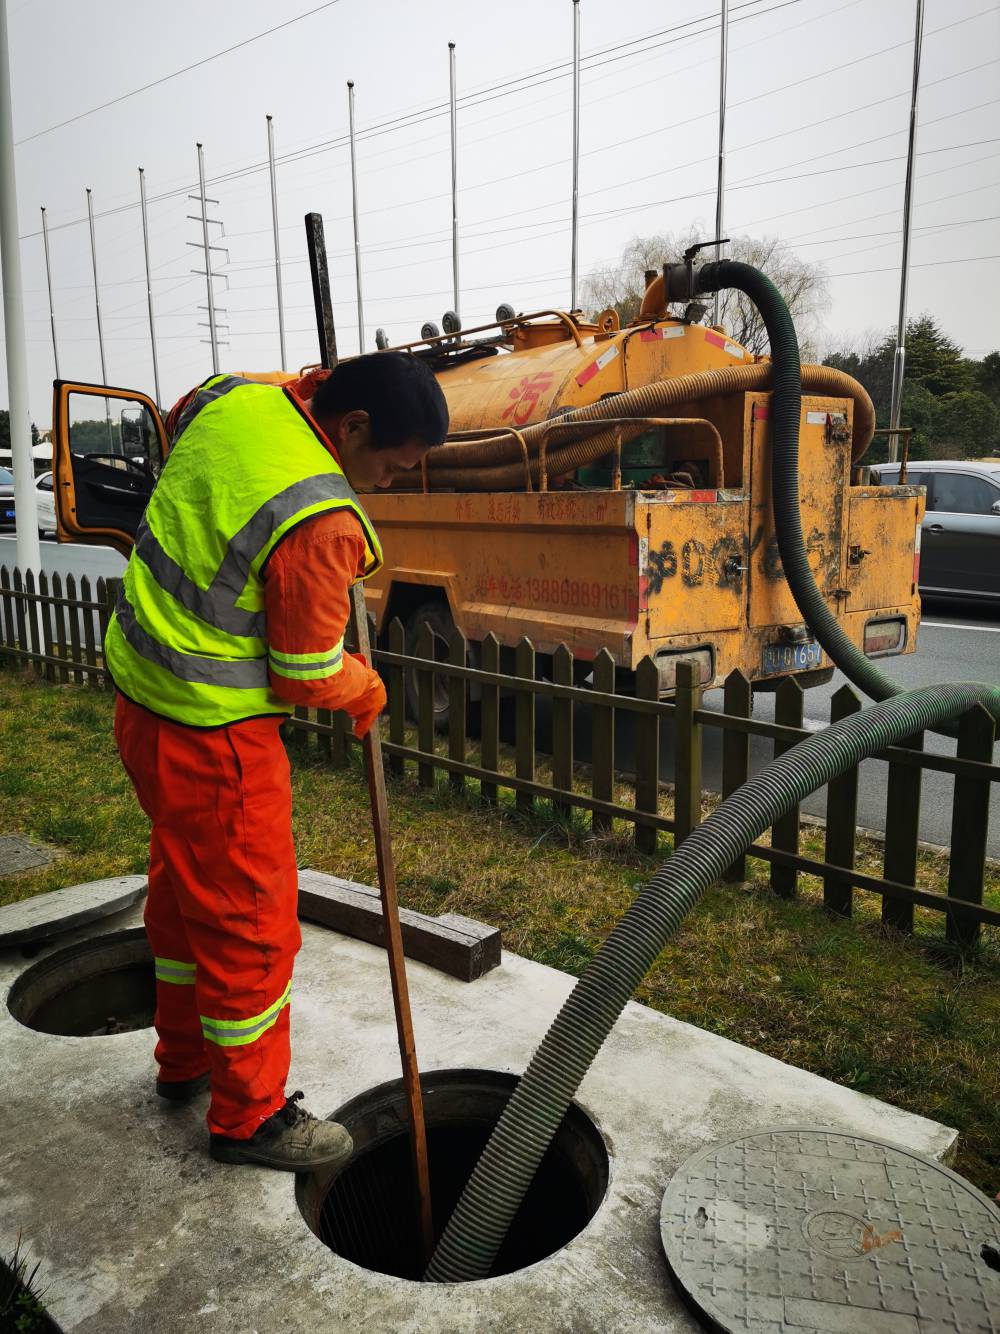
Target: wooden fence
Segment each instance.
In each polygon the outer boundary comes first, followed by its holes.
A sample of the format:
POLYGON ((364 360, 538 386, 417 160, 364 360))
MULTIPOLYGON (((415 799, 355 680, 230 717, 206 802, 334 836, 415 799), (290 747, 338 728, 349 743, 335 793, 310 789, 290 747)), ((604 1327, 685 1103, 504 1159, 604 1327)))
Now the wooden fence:
MULTIPOLYGON (((529 814, 541 800, 559 814, 586 811, 595 834, 606 835, 618 820, 632 826, 637 850, 655 854, 661 830, 680 844, 703 818, 702 764, 705 728, 722 731, 721 793, 727 797, 749 777, 751 737, 765 737, 777 756, 811 733, 803 727, 803 691, 794 677, 782 682, 775 695, 775 722, 753 719, 751 682, 737 670, 725 681, 722 712, 705 709, 693 665, 679 664, 675 697, 659 700, 657 667, 649 658, 636 671, 634 694, 616 693, 615 662, 605 650, 586 666, 590 683, 580 686, 573 656, 565 646, 544 660, 545 676, 540 678, 533 644, 523 639, 509 664, 492 634, 478 646, 472 667, 465 639, 457 630, 445 650, 425 624, 412 653, 407 653, 403 625, 396 619, 375 659, 386 682, 389 704, 381 735, 390 773, 398 776, 414 766, 419 784, 431 788, 442 770, 456 792, 475 782, 482 802, 496 804, 500 789, 511 791, 519 810, 529 814), (674 732, 673 817, 661 814, 660 733, 668 719, 674 732), (615 766, 615 730, 625 716, 634 718, 634 773, 624 779, 615 766), (590 758, 584 766, 574 758, 574 713, 582 707, 590 721, 590 758), (535 708, 540 698, 551 702, 549 754, 539 756, 535 708), (443 683, 449 704, 446 734, 435 730, 435 684, 443 683), (630 805, 614 799, 623 785, 632 791, 630 805), (408 717, 406 675, 417 718, 408 717), (469 735, 474 711, 478 736, 469 735)), ((1000 927, 1000 909, 983 903, 991 787, 1000 781, 1000 765, 994 764, 995 721, 980 706, 961 719, 954 756, 927 753, 920 735, 869 760, 887 763, 886 826, 881 877, 856 867, 858 768, 827 784, 824 855, 822 861, 801 853, 801 813, 797 805, 774 823, 769 844, 757 841, 747 855, 769 862, 771 886, 782 897, 794 897, 802 872, 822 878, 825 908, 849 918, 857 889, 881 895, 883 923, 901 932, 912 932, 916 905, 945 913, 947 938, 962 947, 977 942, 983 923, 1000 927), (916 887, 921 778, 927 769, 954 775, 948 894, 916 887)), ((49 681, 110 683, 99 650, 119 581, 61 580, 0 569, 0 653, 18 663, 31 664, 49 681)), ((297 709, 290 721, 292 745, 315 745, 320 756, 333 765, 345 765, 354 740, 346 714, 297 709)), ((831 722, 861 709, 860 697, 846 685, 832 697, 831 722)), ((726 879, 734 883, 746 877, 746 856, 729 868, 726 879)))

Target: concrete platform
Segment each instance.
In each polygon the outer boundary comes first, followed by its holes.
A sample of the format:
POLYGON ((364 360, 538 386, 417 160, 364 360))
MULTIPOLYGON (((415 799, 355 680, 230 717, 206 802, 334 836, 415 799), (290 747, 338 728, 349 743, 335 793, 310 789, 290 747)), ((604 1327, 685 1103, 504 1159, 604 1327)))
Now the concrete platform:
MULTIPOLYGON (((579 1101, 601 1127, 612 1155, 608 1197, 586 1230, 562 1251, 516 1274, 465 1286, 426 1286, 367 1272, 334 1255, 311 1233, 298 1210, 292 1176, 213 1164, 205 1155, 204 1100, 188 1108, 165 1108, 152 1091, 151 1030, 94 1038, 51 1037, 23 1028, 6 1009, 8 987, 30 962, 9 951, 0 956, 0 1076, 4 1127, 0 1145, 0 1247, 8 1253, 19 1231, 39 1269, 51 1313, 67 1331, 241 1334, 294 1334, 298 1331, 570 1331, 580 1334, 614 1331, 694 1331, 699 1328, 673 1292, 661 1251, 658 1214, 665 1185, 679 1163, 700 1146, 762 1126, 822 1124, 884 1139, 938 1159, 948 1156, 955 1132, 634 1004, 630 1004, 580 1090, 579 1101)), ((309 1108, 323 1116, 356 1094, 400 1075, 385 956, 378 948, 306 924, 292 998, 293 1058, 290 1088, 304 1088, 309 1108)), ((470 986, 417 963, 408 964, 421 1068, 486 1067, 520 1073, 572 984, 568 975, 507 954, 500 967, 470 986)), ((139 922, 135 908, 75 935, 84 938, 139 922)))

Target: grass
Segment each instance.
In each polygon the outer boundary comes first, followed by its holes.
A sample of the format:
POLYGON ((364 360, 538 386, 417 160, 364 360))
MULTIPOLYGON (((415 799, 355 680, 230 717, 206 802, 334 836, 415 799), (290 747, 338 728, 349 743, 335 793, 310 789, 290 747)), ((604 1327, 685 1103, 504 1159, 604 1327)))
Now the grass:
MULTIPOLYGON (((965 957, 946 945, 942 915, 918 907, 914 936, 887 935, 881 928, 879 897, 858 892, 853 920, 830 919, 822 909, 822 882, 803 874, 796 899, 781 899, 770 890, 766 865, 752 860, 747 884, 712 888, 655 962, 636 998, 657 1009, 962 1131, 956 1167, 990 1196, 1000 1191, 1000 941, 988 927, 981 948, 965 957)), ((635 853, 623 825, 596 841, 580 812, 559 819, 541 802, 536 816, 520 816, 507 798, 492 810, 481 807, 474 784, 458 795, 442 780, 428 790, 409 777, 391 780, 390 805, 401 902, 427 914, 456 911, 501 927, 505 948, 579 975, 657 863, 635 853)), ((0 833, 20 832, 60 845, 64 854, 56 864, 0 880, 0 903, 72 883, 145 869, 147 825, 117 759, 111 731, 112 699, 96 689, 33 683, 10 671, 0 671, 0 833)), ((366 793, 356 750, 347 768, 333 769, 318 761, 312 745, 291 745, 298 862, 370 884, 377 878, 366 793)), ((921 886, 943 891, 947 883, 947 859, 921 852, 918 879, 921 886)), ((858 866, 878 875, 882 852, 871 840, 859 845, 858 866)), ((802 851, 822 858, 823 831, 805 826, 802 851)), ((1000 874, 989 872, 987 901, 1000 906, 1000 874)))
POLYGON ((38 1263, 29 1269, 29 1259, 21 1252, 21 1241, 19 1237, 12 1254, 6 1259, 0 1259, 0 1331, 16 1334, 39 1334, 57 1329, 46 1314, 41 1302, 44 1293, 37 1287, 38 1263))

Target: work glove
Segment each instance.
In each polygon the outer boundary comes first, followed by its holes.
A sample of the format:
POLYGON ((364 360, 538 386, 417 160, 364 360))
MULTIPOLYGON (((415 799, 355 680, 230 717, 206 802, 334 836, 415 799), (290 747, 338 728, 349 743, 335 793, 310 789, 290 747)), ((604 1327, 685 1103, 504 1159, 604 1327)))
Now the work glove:
POLYGON ((356 653, 349 654, 363 665, 367 673, 367 683, 365 689, 346 706, 346 711, 354 720, 353 732, 356 737, 363 738, 368 732, 387 704, 387 697, 384 685, 379 674, 369 667, 364 655, 356 653))

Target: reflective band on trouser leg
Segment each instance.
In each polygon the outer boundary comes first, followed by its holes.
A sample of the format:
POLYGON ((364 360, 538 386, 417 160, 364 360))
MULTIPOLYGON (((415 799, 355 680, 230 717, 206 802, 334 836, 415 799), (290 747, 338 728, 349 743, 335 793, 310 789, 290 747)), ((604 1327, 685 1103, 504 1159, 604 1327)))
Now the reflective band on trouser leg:
POLYGON ((288 678, 300 680, 315 680, 327 678, 341 671, 343 666, 343 638, 331 648, 317 653, 299 654, 286 654, 270 646, 268 652, 269 669, 274 673, 288 678))
POLYGON ((196 966, 194 962, 185 962, 167 958, 155 957, 154 960, 156 981, 179 985, 194 985, 196 966))
POLYGON ((221 1046, 245 1046, 257 1041, 264 1033, 275 1025, 282 1009, 290 1003, 291 980, 289 980, 280 997, 263 1012, 246 1019, 238 1020, 220 1020, 201 1015, 202 1032, 205 1039, 221 1046))

